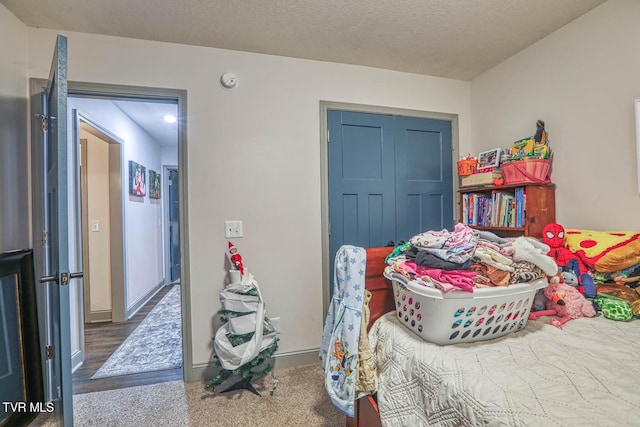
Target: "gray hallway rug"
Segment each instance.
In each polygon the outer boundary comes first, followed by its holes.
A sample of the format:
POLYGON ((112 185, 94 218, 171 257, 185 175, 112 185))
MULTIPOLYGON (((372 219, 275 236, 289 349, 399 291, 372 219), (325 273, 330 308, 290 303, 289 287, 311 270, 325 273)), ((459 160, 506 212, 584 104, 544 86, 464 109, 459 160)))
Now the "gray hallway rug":
POLYGON ((91 378, 96 379, 144 372, 174 369, 182 366, 181 312, 180 286, 174 286, 152 310, 139 325, 126 339, 91 378))

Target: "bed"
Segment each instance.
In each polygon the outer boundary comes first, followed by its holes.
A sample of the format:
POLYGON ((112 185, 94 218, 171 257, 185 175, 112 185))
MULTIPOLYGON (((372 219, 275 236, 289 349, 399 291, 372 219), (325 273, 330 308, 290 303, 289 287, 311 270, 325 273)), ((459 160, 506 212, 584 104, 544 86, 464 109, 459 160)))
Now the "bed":
POLYGON ((636 426, 640 424, 640 326, 637 321, 617 322, 603 317, 575 319, 565 325, 563 330, 550 326, 548 318, 528 322, 524 329, 490 341, 441 346, 426 342, 400 323, 395 314, 391 284, 383 276, 384 258, 393 248, 367 248, 366 287, 371 293, 369 335, 378 375, 377 399, 368 395, 356 401, 355 418, 347 417, 347 426, 420 426, 424 425, 453 426, 503 425, 514 426, 636 426))

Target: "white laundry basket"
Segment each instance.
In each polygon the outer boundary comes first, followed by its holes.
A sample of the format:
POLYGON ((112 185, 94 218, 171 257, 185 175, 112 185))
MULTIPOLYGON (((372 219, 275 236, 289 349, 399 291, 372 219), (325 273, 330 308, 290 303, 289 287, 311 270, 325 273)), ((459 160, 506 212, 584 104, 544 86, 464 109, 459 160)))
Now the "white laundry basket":
POLYGON ((548 282, 545 278, 529 283, 514 284, 507 287, 499 287, 476 289, 472 292, 458 291, 443 293, 438 289, 427 287, 411 281, 387 267, 383 275, 392 281, 397 316, 400 322, 423 339, 441 345, 445 345, 494 339, 524 328, 536 291, 547 286, 548 282))

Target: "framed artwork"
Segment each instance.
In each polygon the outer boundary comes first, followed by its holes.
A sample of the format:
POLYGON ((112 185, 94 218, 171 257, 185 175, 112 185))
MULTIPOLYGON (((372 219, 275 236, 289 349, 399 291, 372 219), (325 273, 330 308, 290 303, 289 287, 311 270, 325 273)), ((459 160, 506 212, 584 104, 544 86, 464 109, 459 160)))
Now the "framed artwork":
POLYGON ((145 196, 146 192, 146 168, 138 163, 133 161, 129 161, 129 194, 137 196, 145 196))
POLYGON ((149 170, 149 197, 152 199, 161 199, 161 174, 153 170, 149 170))
POLYGON ((478 163, 477 167, 479 170, 484 169, 498 167, 500 159, 501 152, 501 148, 496 148, 491 150, 485 151, 480 153, 478 159, 478 163))

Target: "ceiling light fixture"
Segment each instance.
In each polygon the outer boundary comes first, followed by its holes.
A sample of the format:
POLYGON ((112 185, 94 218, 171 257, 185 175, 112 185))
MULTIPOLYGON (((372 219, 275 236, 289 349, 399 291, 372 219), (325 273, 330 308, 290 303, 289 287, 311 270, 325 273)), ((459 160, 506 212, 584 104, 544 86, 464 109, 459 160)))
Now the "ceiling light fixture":
POLYGON ((162 117, 165 122, 170 123, 174 123, 178 120, 177 119, 175 116, 171 115, 163 115, 162 117))

